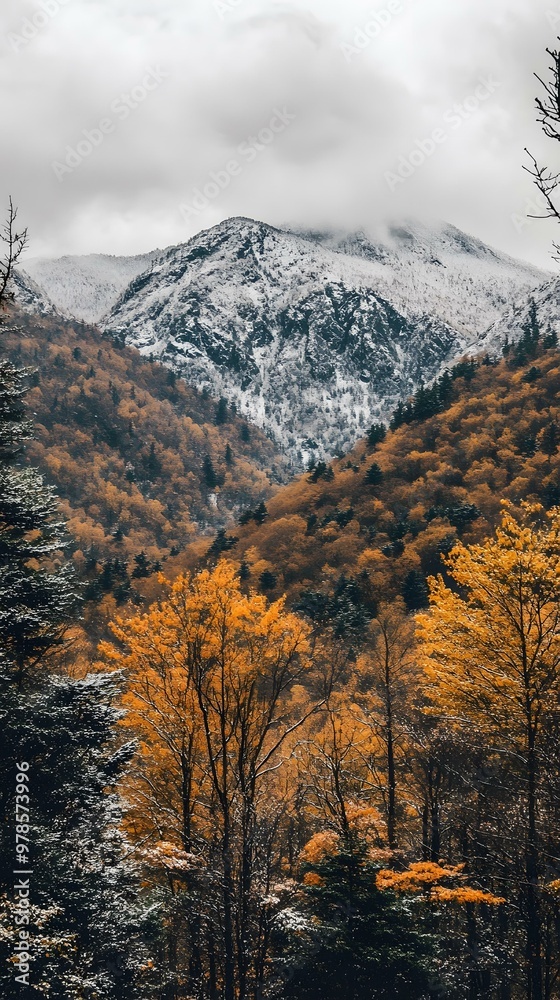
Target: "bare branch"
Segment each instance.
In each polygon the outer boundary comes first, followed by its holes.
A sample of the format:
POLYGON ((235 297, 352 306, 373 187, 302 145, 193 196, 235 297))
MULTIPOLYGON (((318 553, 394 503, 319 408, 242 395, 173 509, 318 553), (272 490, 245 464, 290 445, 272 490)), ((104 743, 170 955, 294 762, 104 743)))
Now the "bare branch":
POLYGON ((0 240, 5 246, 4 252, 0 259, 0 310, 7 301, 14 297, 9 288, 14 269, 28 244, 28 231, 26 227, 18 232, 17 223, 18 210, 14 205, 10 196, 7 218, 0 231, 0 240))
MULTIPOLYGON (((549 67, 550 79, 546 80, 535 73, 536 78, 543 89, 544 95, 536 98, 537 120, 547 138, 560 142, 560 51, 546 48, 547 53, 553 62, 549 67)), ((523 167, 531 176, 544 201, 543 215, 528 215, 528 218, 554 219, 560 223, 560 208, 554 195, 560 187, 560 172, 555 173, 547 167, 540 167, 535 157, 525 148, 532 165, 523 167)), ((560 244, 553 243, 554 250, 553 259, 560 261, 560 244)))

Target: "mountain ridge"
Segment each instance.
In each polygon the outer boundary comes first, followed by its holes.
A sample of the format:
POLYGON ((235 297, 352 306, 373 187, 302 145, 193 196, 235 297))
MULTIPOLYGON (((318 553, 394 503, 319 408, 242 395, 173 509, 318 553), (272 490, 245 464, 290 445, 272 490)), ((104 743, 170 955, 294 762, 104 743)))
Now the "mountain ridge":
POLYGON ((237 216, 196 235, 186 243, 116 265, 121 273, 129 266, 137 271, 116 296, 118 282, 113 282, 103 301, 112 303, 100 325, 104 331, 159 360, 191 384, 234 403, 245 418, 267 432, 299 466, 349 450, 375 420, 386 419, 396 403, 465 354, 481 351, 489 338, 486 331, 499 325, 511 302, 521 301, 551 279, 547 272, 515 260, 448 224, 432 226, 417 221, 395 224, 374 235, 363 232, 298 232, 237 216), (150 268, 140 269, 146 257, 150 268))

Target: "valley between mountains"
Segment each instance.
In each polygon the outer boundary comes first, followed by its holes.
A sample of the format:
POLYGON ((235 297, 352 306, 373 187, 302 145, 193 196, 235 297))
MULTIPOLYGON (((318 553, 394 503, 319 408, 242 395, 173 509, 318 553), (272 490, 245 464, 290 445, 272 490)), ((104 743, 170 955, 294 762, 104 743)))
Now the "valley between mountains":
POLYGON ((557 336, 560 312, 560 282, 535 268, 512 260, 450 226, 400 225, 380 238, 290 232, 235 218, 179 247, 134 258, 87 257, 29 261, 17 278, 17 306, 4 337, 12 361, 39 369, 29 395, 36 429, 26 456, 60 492, 72 539, 69 547, 99 624, 111 617, 116 606, 155 595, 159 569, 171 577, 222 555, 235 559, 246 580, 273 596, 283 593, 315 614, 371 615, 381 594, 403 598, 411 609, 425 600, 426 582, 457 537, 482 538, 495 526, 502 498, 544 500, 549 507, 560 494, 556 453, 551 444, 560 415, 556 411, 557 336))
MULTIPOLYGON (((34 892, 33 971, 49 996, 138 1000, 293 1000, 353 997, 535 1000, 533 969, 547 982, 558 981, 560 601, 560 284, 556 278, 508 258, 451 227, 400 226, 376 237, 290 232, 235 218, 179 247, 137 258, 98 257, 27 262, 2 310, 2 393, 0 401, 0 601, 3 788, 32 779, 34 892), (538 963, 529 954, 536 927, 543 943, 538 963)), ((7 902, 2 945, 7 987, 18 930, 7 902)), ((4 836, 4 886, 13 882, 13 842, 6 822, 4 836)))

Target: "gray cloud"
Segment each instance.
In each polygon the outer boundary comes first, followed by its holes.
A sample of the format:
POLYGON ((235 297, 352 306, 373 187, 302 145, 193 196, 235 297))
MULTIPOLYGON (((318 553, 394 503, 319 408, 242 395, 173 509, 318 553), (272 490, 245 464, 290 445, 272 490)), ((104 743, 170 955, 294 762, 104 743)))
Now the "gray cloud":
POLYGON ((417 215, 445 218, 515 255, 547 265, 554 225, 523 220, 534 191, 522 168, 526 144, 549 160, 557 154, 541 137, 534 120, 535 72, 546 70, 545 46, 554 44, 560 21, 560 0, 380 0, 373 6, 354 0, 294 0, 289 4, 250 0, 70 0, 4 0, 0 16, 0 96, 3 112, 0 196, 12 193, 32 231, 32 254, 101 251, 135 253, 180 241, 232 214, 247 215, 275 223, 351 228, 371 227, 384 218, 417 215), (217 196, 208 197, 199 213, 180 213, 234 158, 240 167, 217 196), (257 139, 278 110, 296 117, 269 142, 257 139), (54 167, 98 134, 102 121, 101 140, 67 172, 54 167), (412 175, 391 185, 389 178, 414 154, 412 175), (468 99, 481 87, 480 79, 490 81, 489 95, 476 106, 468 99), (149 70, 161 78, 157 86, 141 94, 149 70), (430 151, 434 129, 442 139, 430 151), (247 141, 255 156, 239 152, 247 141))

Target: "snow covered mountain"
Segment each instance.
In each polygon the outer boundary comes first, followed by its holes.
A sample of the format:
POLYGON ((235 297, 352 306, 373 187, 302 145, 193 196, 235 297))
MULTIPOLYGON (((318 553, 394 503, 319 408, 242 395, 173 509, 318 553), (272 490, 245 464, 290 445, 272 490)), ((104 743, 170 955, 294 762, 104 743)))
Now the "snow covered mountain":
POLYGON ((56 315, 57 309, 41 287, 27 274, 21 270, 15 270, 12 279, 12 291, 16 300, 26 311, 34 314, 43 316, 48 315, 56 315))
POLYGON ((560 278, 556 278, 544 284, 529 295, 513 303, 495 323, 488 329, 481 347, 491 353, 498 353, 507 336, 511 342, 518 340, 521 336, 524 328, 530 320, 531 302, 535 303, 537 319, 541 330, 544 334, 555 332, 560 340, 560 278))
MULTIPOLYGON (((26 260, 19 273, 23 284, 29 284, 29 280, 35 283, 54 305, 59 314, 65 317, 83 320, 88 323, 97 323, 114 305, 124 290, 135 277, 150 267, 152 261, 160 255, 160 250, 149 253, 130 257, 120 257, 98 254, 79 256, 68 256, 57 259, 33 258, 26 260)), ((17 298, 25 305, 23 299, 16 293, 17 298)))
POLYGON ((485 339, 484 330, 498 321, 511 302, 525 297, 550 277, 546 272, 514 260, 449 225, 432 228, 417 223, 398 226, 375 236, 284 231, 250 220, 235 217, 158 256, 148 270, 134 278, 101 326, 177 370, 188 382, 228 398, 247 417, 284 445, 297 463, 347 450, 376 418, 385 418, 397 400, 466 352, 478 350, 485 339))

